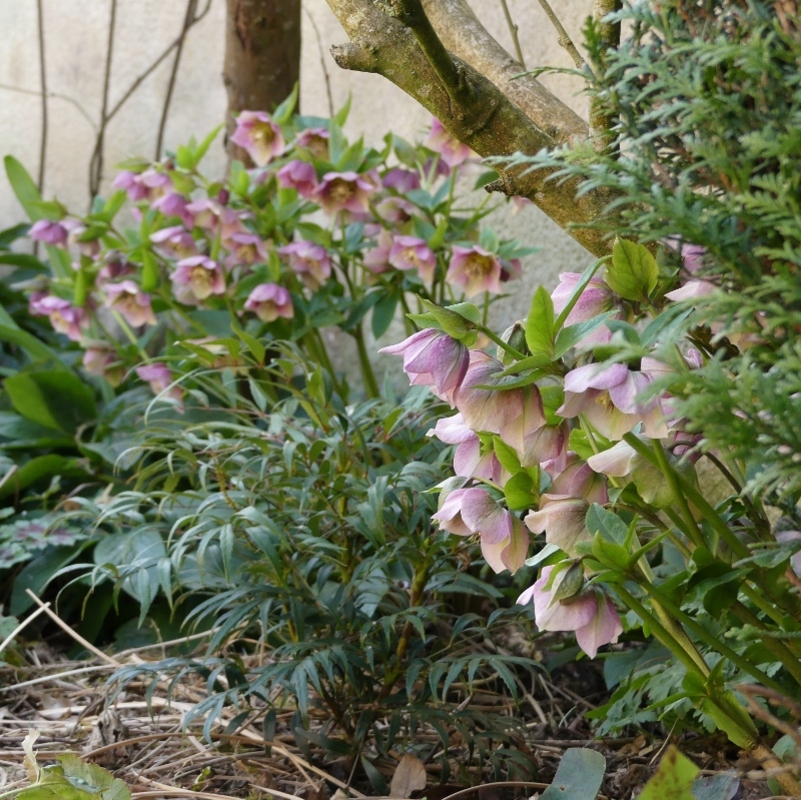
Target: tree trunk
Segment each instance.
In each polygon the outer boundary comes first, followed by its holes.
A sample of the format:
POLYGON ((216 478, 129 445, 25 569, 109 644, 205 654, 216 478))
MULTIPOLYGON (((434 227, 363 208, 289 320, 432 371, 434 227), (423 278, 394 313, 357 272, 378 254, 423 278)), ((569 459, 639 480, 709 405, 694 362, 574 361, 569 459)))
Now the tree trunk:
MULTIPOLYGON (((228 96, 228 128, 232 130, 233 117, 243 110, 258 110, 270 112, 289 95, 299 79, 301 39, 301 0, 227 0, 226 43, 223 77, 228 96)), ((241 159, 244 154, 237 152, 234 156, 241 159)))

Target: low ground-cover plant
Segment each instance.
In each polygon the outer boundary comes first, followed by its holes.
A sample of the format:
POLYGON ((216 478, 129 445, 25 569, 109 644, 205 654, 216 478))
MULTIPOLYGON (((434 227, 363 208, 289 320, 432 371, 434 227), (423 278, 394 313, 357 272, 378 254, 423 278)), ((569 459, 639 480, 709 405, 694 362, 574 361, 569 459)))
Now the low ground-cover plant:
POLYGON ((239 117, 235 140, 255 162, 253 170, 236 163, 224 182, 211 181, 197 167, 214 136, 189 144, 156 165, 132 160, 115 181, 118 191, 83 217, 71 215, 57 202, 42 202, 20 165, 8 158, 9 176, 32 217, 31 238, 47 245, 50 267, 16 282, 30 296, 30 307, 70 341, 66 351, 107 395, 152 390, 149 404, 130 407, 129 424, 113 455, 129 480, 125 490, 88 487, 63 507, 53 523, 89 531, 92 563, 66 566, 57 577, 74 593, 84 593, 89 617, 99 601, 130 608, 134 599, 141 626, 157 624, 168 604, 174 619, 214 629, 207 659, 166 661, 153 668, 153 679, 197 669, 208 677, 209 697, 195 709, 212 729, 225 705, 237 705, 240 721, 255 713, 273 725, 276 709, 295 708, 292 726, 296 739, 359 762, 377 790, 387 793, 371 759, 411 740, 422 725, 437 730, 444 778, 452 763, 450 733, 458 730, 469 758, 499 774, 527 775, 531 760, 509 746, 523 730, 518 720, 450 705, 451 686, 487 685, 515 694, 519 678, 534 662, 497 652, 491 632, 508 621, 508 599, 483 581, 470 544, 455 553, 431 527, 434 497, 426 493, 443 477, 442 445, 428 436, 431 400, 415 393, 405 405, 381 399, 363 331, 368 319, 374 336, 384 332, 397 311, 408 311, 409 289, 440 303, 481 295, 481 316, 519 270, 520 247, 479 228, 488 204, 468 205, 455 190, 468 153, 435 127, 426 146, 413 147, 390 135, 381 151, 345 141, 338 120, 291 117, 291 100, 273 115, 245 112, 239 117), (362 375, 355 382, 329 350, 331 328, 352 339, 362 375), (480 598, 491 620, 463 610, 480 598), (323 712, 330 720, 322 733, 310 723, 323 712), (136 225, 121 228, 125 201, 136 225))
MULTIPOLYGON (((410 289, 434 299, 453 299, 482 292, 486 307, 519 272, 518 256, 525 252, 513 242, 503 242, 480 224, 488 210, 486 194, 475 204, 456 191, 456 182, 468 167, 470 153, 435 125, 425 145, 411 145, 389 134, 380 150, 346 140, 341 129, 347 109, 332 120, 293 116, 294 95, 272 115, 244 111, 234 136, 256 164, 249 170, 237 161, 223 181, 202 175, 198 166, 218 132, 179 148, 156 164, 133 158, 113 182, 116 190, 108 199, 96 198, 89 214, 73 214, 56 200, 44 201, 21 164, 11 157, 5 159, 9 181, 33 223, 27 233, 47 259, 3 250, 0 260, 10 271, 3 288, 9 302, 0 330, 8 355, 2 400, 6 407, 0 420, 7 479, 0 488, 7 498, 31 487, 36 492, 27 507, 16 502, 13 509, 37 516, 52 510, 78 486, 112 482, 128 475, 124 453, 153 393, 172 401, 172 410, 161 404, 154 413, 191 423, 192 401, 182 380, 188 347, 205 356, 213 350, 217 367, 237 360, 220 339, 266 347, 262 362, 278 356, 271 342, 291 341, 324 372, 343 403, 351 397, 378 396, 379 389, 365 341, 365 327, 377 337, 407 305, 410 289)), ((30 570, 38 578, 32 585, 24 573, 15 584, 13 611, 19 614, 29 602, 23 588, 41 589, 68 554, 59 548, 30 570)), ((5 530, 9 551, 0 568, 19 568, 37 549, 11 536, 24 520, 10 518, 5 530)), ((27 230, 22 225, 5 233, 0 246, 6 248, 27 230)), ((89 544, 86 535, 70 557, 89 544)))

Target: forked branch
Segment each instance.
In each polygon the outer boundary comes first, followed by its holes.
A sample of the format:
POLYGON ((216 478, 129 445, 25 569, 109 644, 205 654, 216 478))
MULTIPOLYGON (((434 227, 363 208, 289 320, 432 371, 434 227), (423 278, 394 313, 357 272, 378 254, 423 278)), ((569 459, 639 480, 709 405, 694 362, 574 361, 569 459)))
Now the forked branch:
MULTIPOLYGON (((327 0, 352 42, 331 48, 334 58, 342 68, 381 74, 419 102, 441 121, 450 132, 482 156, 510 156, 519 152, 531 154, 557 145, 559 140, 529 117, 485 76, 446 50, 426 15, 420 0, 390 0, 389 14, 370 0, 327 0)), ((604 195, 589 193, 577 199, 577 184, 548 182, 551 173, 543 169, 526 175, 521 167, 506 167, 501 163, 495 165, 502 177, 494 186, 508 194, 528 197, 565 230, 572 223, 589 223, 596 219, 610 198, 604 195)), ((568 232, 595 255, 608 253, 609 245, 600 231, 573 227, 568 232)))

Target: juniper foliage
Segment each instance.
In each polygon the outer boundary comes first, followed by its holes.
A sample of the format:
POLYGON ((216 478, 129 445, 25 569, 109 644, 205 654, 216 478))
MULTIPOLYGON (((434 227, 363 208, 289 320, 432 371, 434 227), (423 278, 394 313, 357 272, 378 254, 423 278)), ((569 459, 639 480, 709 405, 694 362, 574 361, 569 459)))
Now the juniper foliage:
POLYGON ((603 186, 614 196, 598 226, 647 243, 675 244, 662 250, 665 289, 672 287, 680 271, 679 245, 686 242, 705 248, 702 275, 718 287, 711 296, 695 301, 696 313, 690 319, 698 346, 715 356, 705 368, 685 374, 671 390, 682 395, 684 411, 709 448, 724 448, 748 463, 748 487, 792 508, 801 493, 801 430, 795 422, 801 413, 801 288, 798 281, 801 253, 801 21, 795 0, 665 0, 628 5, 614 16, 630 34, 618 49, 605 50, 597 24, 590 21, 586 33, 592 68, 589 91, 605 117, 612 121, 605 148, 600 153, 587 144, 518 159, 535 167, 559 167, 559 178, 582 177, 584 191, 603 186))

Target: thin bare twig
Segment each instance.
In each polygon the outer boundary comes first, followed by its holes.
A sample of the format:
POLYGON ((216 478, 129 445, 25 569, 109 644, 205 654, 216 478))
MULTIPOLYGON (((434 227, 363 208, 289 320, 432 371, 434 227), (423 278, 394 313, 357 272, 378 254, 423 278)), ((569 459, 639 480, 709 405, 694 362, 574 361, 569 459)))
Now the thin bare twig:
POLYGON ((108 34, 108 39, 104 77, 100 125, 95 149, 90 164, 90 202, 98 192, 102 178, 104 149, 104 140, 108 117, 108 104, 113 53, 114 34, 116 25, 117 0, 111 0, 110 16, 108 34))
POLYGON ((44 36, 44 16, 42 0, 37 0, 37 20, 39 51, 42 121, 39 170, 38 174, 37 187, 41 195, 43 190, 45 174, 48 126, 48 115, 46 65, 46 54, 44 36))
MULTIPOLYGON (((92 127, 97 132, 98 126, 83 106, 74 98, 60 93, 49 91, 46 96, 49 98, 60 99, 71 103, 87 121, 92 127)), ((42 91, 27 89, 3 83, 0 83, 0 89, 19 93, 38 97, 42 96, 42 91)))
POLYGON ((49 602, 43 606, 41 606, 24 620, 16 626, 14 630, 0 643, 0 654, 6 648, 21 631, 37 617, 41 614, 45 612, 46 608, 50 606, 49 602))
POLYGON ((521 66, 525 68, 526 66, 520 43, 518 34, 519 26, 513 20, 508 5, 507 0, 500 0, 509 31, 512 39, 516 57, 521 66))
MULTIPOLYGON (((103 135, 106 127, 140 86, 180 44, 182 36, 178 36, 150 65, 132 83, 114 106, 101 121, 92 158, 92 165, 97 160, 99 151, 102 147, 103 135)), ((196 15, 193 21, 193 26, 202 20, 210 10, 212 0, 208 0, 203 11, 196 15)))
POLYGON ((171 70, 159 125, 156 144, 155 161, 161 157, 164 133, 181 57, 187 34, 194 22, 198 0, 188 0, 184 20, 171 70))
POLYGON ((324 77, 328 104, 329 116, 333 117, 335 112, 331 87, 330 76, 328 69, 321 35, 319 29, 313 16, 304 4, 302 7, 315 33, 320 58, 320 62, 324 77))
POLYGON ((49 617, 75 640, 89 651, 106 662, 116 667, 123 665, 97 648, 81 636, 59 617, 28 588, 26 592, 31 598, 49 617))
POLYGON ((582 69, 587 66, 586 63, 561 22, 551 7, 547 0, 539 0, 541 6, 559 34, 558 42, 570 55, 573 59, 575 65, 578 69, 582 69))

